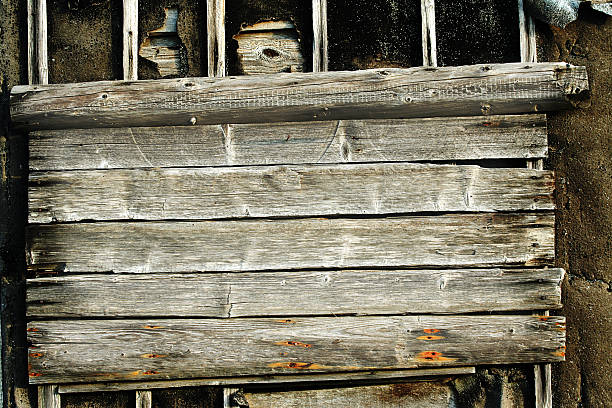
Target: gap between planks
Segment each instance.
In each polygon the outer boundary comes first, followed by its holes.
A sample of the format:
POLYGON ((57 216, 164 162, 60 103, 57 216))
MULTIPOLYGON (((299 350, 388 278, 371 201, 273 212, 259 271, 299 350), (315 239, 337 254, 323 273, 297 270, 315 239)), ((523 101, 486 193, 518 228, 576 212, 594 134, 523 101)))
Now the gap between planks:
POLYGON ((161 380, 142 382, 108 382, 84 384, 59 384, 59 394, 70 393, 108 392, 119 391, 208 386, 233 386, 256 385, 287 384, 336 383, 356 382, 362 384, 393 382, 405 382, 414 381, 420 378, 434 378, 461 375, 475 374, 475 367, 451 367, 449 368, 411 369, 403 370, 373 370, 361 372, 317 374, 277 375, 209 378, 184 380, 161 380))

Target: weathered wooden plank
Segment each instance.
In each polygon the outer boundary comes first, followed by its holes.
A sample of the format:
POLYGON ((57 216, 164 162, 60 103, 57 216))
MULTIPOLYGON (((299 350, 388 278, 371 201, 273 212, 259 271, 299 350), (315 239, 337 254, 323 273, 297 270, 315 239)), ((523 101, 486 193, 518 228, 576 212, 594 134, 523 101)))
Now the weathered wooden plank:
POLYGON ((30 382, 35 384, 74 382, 125 381, 287 373, 356 371, 380 368, 392 369, 483 364, 509 364, 563 361, 562 352, 565 341, 565 317, 506 316, 408 316, 239 319, 103 320, 86 320, 35 321, 28 324, 28 338, 30 342, 30 382))
POLYGON ((245 399, 248 403, 249 408, 317 408, 340 407, 363 408, 447 408, 455 406, 453 391, 450 384, 434 383, 416 383, 408 384, 395 384, 353 387, 302 389, 293 389, 278 391, 246 390, 243 394, 245 399))
POLYGON ((454 214, 435 216, 339 219, 316 218, 285 220, 191 221, 177 222, 111 222, 39 225, 27 227, 28 242, 27 257, 30 270, 48 270, 50 264, 56 269, 75 272, 94 272, 113 271, 119 273, 274 270, 316 268, 393 267, 414 267, 432 265, 448 267, 456 266, 551 265, 554 258, 554 215, 550 213, 535 214, 454 214))
POLYGON ((214 386, 272 384, 307 384, 315 382, 319 384, 333 384, 339 382, 363 383, 384 382, 390 381, 397 383, 451 376, 472 374, 476 373, 474 367, 445 367, 443 368, 411 369, 401 370, 377 370, 331 373, 313 373, 254 376, 226 377, 179 380, 160 380, 140 382, 136 381, 128 382, 110 382, 70 384, 59 385, 59 393, 77 393, 119 391, 145 389, 178 388, 202 386, 214 386))
POLYGON ((136 391, 135 406, 137 408, 152 408, 152 392, 150 391, 146 391, 138 390, 136 391))
POLYGON ((138 0, 123 0, 123 74, 124 80, 138 80, 138 20, 138 0))
POLYGON ((29 174, 29 223, 40 223, 91 220, 117 220, 126 219, 153 220, 176 219, 186 220, 260 217, 293 217, 333 215, 388 214, 422 212, 486 212, 554 209, 554 172, 512 168, 502 169, 471 166, 389 163, 371 164, 321 165, 313 166, 265 166, 218 168, 131 169, 39 172, 29 174))
POLYGON ((58 392, 58 385, 54 384, 55 385, 44 385, 38 387, 38 408, 61 408, 61 398, 58 392))
POLYGON ((309 271, 201 274, 91 275, 40 278, 27 281, 28 318, 73 317, 144 317, 148 316, 171 317, 189 316, 200 317, 235 317, 291 315, 392 314, 443 314, 502 311, 532 310, 546 308, 556 309, 561 307, 560 286, 564 274, 562 269, 476 269, 466 270, 309 271))
POLYGON ((401 69, 390 68, 359 71, 282 74, 220 78, 183 78, 130 83, 109 81, 45 86, 15 86, 11 92, 11 111, 13 123, 18 127, 32 129, 145 126, 323 120, 484 115, 556 110, 572 106, 568 97, 589 88, 585 68, 562 63, 543 63, 535 64, 513 63, 440 68, 424 67, 401 69))
POLYGON ((437 42, 436 37, 435 14, 435 4, 434 0, 421 0, 421 10, 422 32, 423 65, 437 67, 437 42))
POLYGON ((368 120, 265 124, 229 125, 230 132, 219 125, 184 127, 55 130, 31 132, 29 138, 29 164, 31 170, 58 170, 118 168, 212 166, 241 165, 405 161, 467 160, 509 158, 529 159, 547 157, 546 115, 515 115, 507 116, 414 119, 400 120, 368 120))
POLYGON ((36 25, 37 41, 36 49, 37 55, 38 77, 38 83, 43 85, 48 84, 49 79, 48 70, 48 59, 47 34, 48 30, 47 23, 47 0, 36 0, 37 2, 36 14, 37 20, 36 25))

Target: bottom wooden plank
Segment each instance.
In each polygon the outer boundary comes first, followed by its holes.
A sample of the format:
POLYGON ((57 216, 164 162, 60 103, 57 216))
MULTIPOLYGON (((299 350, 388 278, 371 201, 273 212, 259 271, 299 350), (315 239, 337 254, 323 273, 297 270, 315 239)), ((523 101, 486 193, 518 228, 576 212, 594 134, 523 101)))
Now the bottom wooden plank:
POLYGON ((243 397, 251 408, 320 408, 337 407, 368 408, 372 407, 381 408, 446 408, 455 406, 453 399, 453 391, 450 385, 438 383, 419 383, 405 384, 395 384, 360 387, 312 389, 305 389, 276 392, 245 392, 243 397))
POLYGON ((59 386, 59 393, 82 393, 161 389, 206 386, 233 386, 287 384, 330 383, 370 383, 391 382, 398 383, 426 378, 446 377, 460 375, 475 374, 475 367, 452 367, 397 370, 375 370, 338 373, 313 373, 233 377, 224 377, 178 380, 162 380, 146 381, 85 383, 65 384, 59 386))
POLYGON ((218 319, 35 321, 27 326, 31 346, 29 356, 31 384, 53 383, 196 378, 219 376, 259 375, 306 372, 343 372, 376 369, 401 369, 427 367, 527 363, 563 361, 565 339, 565 317, 522 316, 407 316, 288 318, 218 319))

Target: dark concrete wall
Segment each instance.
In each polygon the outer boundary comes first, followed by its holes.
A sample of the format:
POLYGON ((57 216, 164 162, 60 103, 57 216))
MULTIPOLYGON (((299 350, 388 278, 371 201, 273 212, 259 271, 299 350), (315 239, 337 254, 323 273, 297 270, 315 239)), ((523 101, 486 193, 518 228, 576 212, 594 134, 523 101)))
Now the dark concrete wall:
MULTIPOLYGON (((558 221, 557 226, 558 263, 569 271, 564 287, 564 313, 568 318, 568 339, 567 362, 554 366, 555 407, 606 407, 612 400, 611 390, 612 310, 611 293, 612 263, 612 18, 584 10, 580 19, 563 30, 540 25, 542 59, 561 60, 588 67, 593 97, 578 110, 550 115, 551 160, 546 165, 557 170, 558 221)), ((28 387, 25 333, 24 262, 24 231, 26 205, 27 155, 25 137, 9 132, 8 93, 12 86, 25 82, 25 0, 3 0, 0 4, 0 265, 2 296, 3 377, 7 407, 35 407, 36 390, 28 387)), ((120 59, 120 0, 50 0, 50 33, 55 37, 50 43, 50 73, 52 82, 69 82, 119 78, 121 74, 120 59)), ((452 391, 456 407, 533 406, 533 392, 531 366, 505 368, 481 368, 476 375, 444 382, 452 391)), ((204 2, 175 1, 185 11, 179 22, 179 34, 188 51, 189 75, 202 75, 205 71, 203 30, 204 2)), ((219 404, 219 390, 201 388, 155 392, 154 398, 156 407, 211 407, 219 404)), ((390 64, 406 66, 415 64, 420 50, 387 48, 387 54, 367 56, 371 48, 363 47, 364 55, 354 55, 338 64, 351 69, 390 64)), ((75 395, 65 398, 64 407, 133 407, 133 395, 129 393, 75 395)), ((142 29, 157 28, 163 21, 162 2, 150 0, 153 9, 143 14, 142 29)), ((269 9, 257 7, 257 0, 240 0, 227 8, 247 5, 264 17, 273 17, 269 9)), ((377 9, 386 14, 401 0, 383 0, 377 9)), ((493 59, 514 60, 516 48, 510 47, 501 56, 494 54, 493 59)), ((278 1, 286 14, 291 12, 290 0, 278 1)), ((388 45, 382 37, 370 36, 380 47, 388 45)), ((143 77, 155 77, 155 73, 143 65, 143 77)), ((307 16, 295 12, 298 26, 307 16)), ((377 21, 386 21, 394 16, 380 15, 377 21)), ((408 16, 404 12, 397 17, 400 22, 408 16)), ((471 63, 486 58, 478 54, 471 63)), ((504 37, 496 33, 496 42, 504 37)))

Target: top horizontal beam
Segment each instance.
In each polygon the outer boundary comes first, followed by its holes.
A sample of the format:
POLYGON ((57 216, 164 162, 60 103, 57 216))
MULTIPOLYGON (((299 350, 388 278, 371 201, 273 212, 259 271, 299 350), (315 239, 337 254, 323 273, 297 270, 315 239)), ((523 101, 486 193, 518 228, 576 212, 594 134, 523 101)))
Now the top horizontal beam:
POLYGON ((41 86, 15 86, 11 94, 11 112, 14 125, 27 129, 46 129, 174 125, 354 119, 485 115, 550 111, 571 107, 568 97, 589 88, 586 69, 563 63, 543 63, 537 64, 511 63, 438 68, 424 67, 404 69, 379 69, 347 72, 299 73, 219 78, 191 78, 130 82, 110 81, 41 86))

